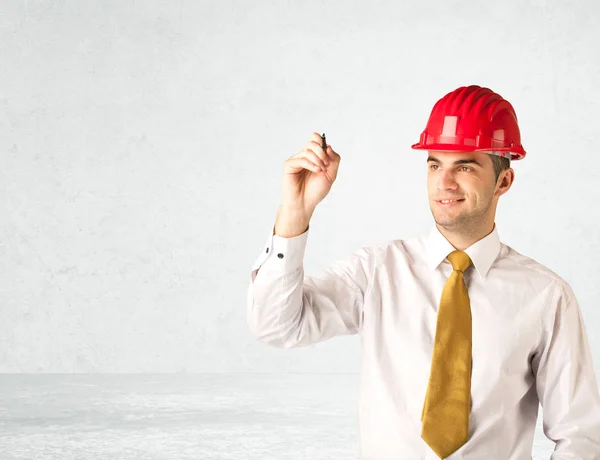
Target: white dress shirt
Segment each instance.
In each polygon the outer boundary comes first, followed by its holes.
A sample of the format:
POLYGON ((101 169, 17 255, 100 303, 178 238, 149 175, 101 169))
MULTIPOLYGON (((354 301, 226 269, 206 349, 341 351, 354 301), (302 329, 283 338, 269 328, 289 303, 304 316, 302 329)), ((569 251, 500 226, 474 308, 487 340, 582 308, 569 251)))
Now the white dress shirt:
MULTIPOLYGON (((421 414, 429 377, 439 303, 443 288, 453 269, 446 256, 455 249, 434 225, 428 234, 361 247, 344 259, 333 262, 319 275, 305 276, 303 262, 309 231, 292 238, 271 235, 253 267, 247 295, 247 321, 251 333, 260 342, 279 348, 302 347, 343 335, 360 334, 361 346, 358 411, 360 460, 440 460, 421 437, 421 414)), ((546 436, 557 444, 550 460, 600 460, 600 396, 587 335, 577 300, 569 284, 551 270, 500 241, 495 224, 492 232, 465 250, 474 263, 464 273, 472 314, 472 357, 471 408, 468 442, 447 458, 451 460, 530 460, 539 404, 543 406, 543 429, 546 436)))

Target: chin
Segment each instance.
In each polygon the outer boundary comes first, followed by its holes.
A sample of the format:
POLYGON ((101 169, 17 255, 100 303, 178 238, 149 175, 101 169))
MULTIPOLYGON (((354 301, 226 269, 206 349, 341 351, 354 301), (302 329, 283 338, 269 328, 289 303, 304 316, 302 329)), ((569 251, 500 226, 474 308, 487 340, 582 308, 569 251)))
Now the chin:
POLYGON ((434 217, 435 222, 439 225, 443 227, 452 227, 456 222, 455 220, 451 219, 441 219, 434 217))
POLYGON ((436 223, 442 226, 450 227, 460 222, 462 216, 458 215, 450 216, 442 212, 436 212, 432 210, 432 214, 436 223))

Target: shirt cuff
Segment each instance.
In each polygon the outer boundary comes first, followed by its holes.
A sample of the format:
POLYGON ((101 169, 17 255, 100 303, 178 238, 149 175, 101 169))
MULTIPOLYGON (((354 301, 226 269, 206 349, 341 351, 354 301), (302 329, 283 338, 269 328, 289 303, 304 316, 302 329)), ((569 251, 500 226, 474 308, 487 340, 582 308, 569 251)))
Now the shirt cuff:
POLYGON ((276 235, 272 235, 271 245, 269 249, 269 256, 265 262, 264 266, 268 266, 269 271, 276 271, 285 273, 297 270, 302 267, 308 238, 308 230, 302 234, 291 238, 286 238, 276 235))
POLYGON ((275 272, 284 273, 291 272, 298 269, 303 266, 303 261, 308 238, 309 228, 303 234, 290 238, 282 237, 274 234, 270 235, 265 244, 261 254, 255 262, 252 268, 252 280, 255 277, 259 269, 275 272))

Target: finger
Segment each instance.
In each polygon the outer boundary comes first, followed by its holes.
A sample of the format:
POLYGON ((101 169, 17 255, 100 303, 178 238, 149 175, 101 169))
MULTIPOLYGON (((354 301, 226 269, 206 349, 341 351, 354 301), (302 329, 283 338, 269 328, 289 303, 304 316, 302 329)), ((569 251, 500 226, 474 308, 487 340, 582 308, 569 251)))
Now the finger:
MULTIPOLYGON (((325 160, 318 155, 310 148, 305 148, 303 151, 301 156, 304 156, 308 158, 313 162, 316 164, 325 168, 328 166, 329 160, 325 160)), ((325 155, 322 152, 321 155, 325 155)))
POLYGON ((319 143, 317 144, 322 145, 322 137, 320 133, 314 132, 312 132, 310 137, 309 142, 313 141, 319 143))
POLYGON ((297 172, 298 171, 303 169, 307 169, 316 173, 322 171, 321 167, 313 162, 307 157, 299 157, 297 158, 292 158, 287 161, 288 165, 297 172))
POLYGON ((326 154, 330 160, 330 161, 334 159, 333 158, 331 147, 328 143, 325 150, 325 152, 326 154))
POLYGON ((322 148, 321 144, 316 142, 317 141, 310 141, 306 148, 307 149, 312 150, 327 166, 330 161, 330 159, 326 153, 322 148))
POLYGON ((290 158, 296 158, 301 157, 308 158, 313 162, 318 165, 317 166, 326 168, 326 166, 323 160, 316 155, 314 151, 313 151, 309 148, 305 148, 290 158))
POLYGON ((331 145, 328 144, 327 147, 327 153, 333 160, 338 159, 340 158, 339 154, 336 153, 331 146, 331 145))
POLYGON ((324 137, 320 134, 316 132, 312 132, 310 140, 309 143, 313 142, 317 143, 320 148, 325 154, 327 157, 327 153, 326 148, 323 148, 324 141, 324 137))

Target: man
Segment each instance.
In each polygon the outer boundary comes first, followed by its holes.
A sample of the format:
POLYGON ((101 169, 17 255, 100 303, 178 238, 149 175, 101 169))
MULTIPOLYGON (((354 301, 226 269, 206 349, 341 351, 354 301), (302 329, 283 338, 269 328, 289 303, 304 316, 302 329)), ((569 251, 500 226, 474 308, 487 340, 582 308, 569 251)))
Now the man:
POLYGON ((510 189, 515 177, 509 161, 525 158, 513 105, 489 89, 471 85, 448 93, 434 105, 427 125, 414 149, 427 150, 429 204, 436 223, 428 234, 359 248, 345 259, 332 263, 321 276, 304 276, 303 261, 310 219, 317 204, 326 196, 336 178, 341 158, 328 144, 323 150, 320 136, 314 132, 306 148, 284 163, 283 198, 272 234, 254 266, 248 291, 247 318, 250 330, 259 341, 275 347, 290 348, 310 345, 339 335, 360 334, 362 347, 359 408, 360 458, 364 460, 438 460, 530 460, 539 403, 543 408, 544 434, 556 443, 552 459, 600 459, 600 397, 589 344, 578 302, 569 284, 556 273, 500 241, 495 220, 498 199, 510 189))

